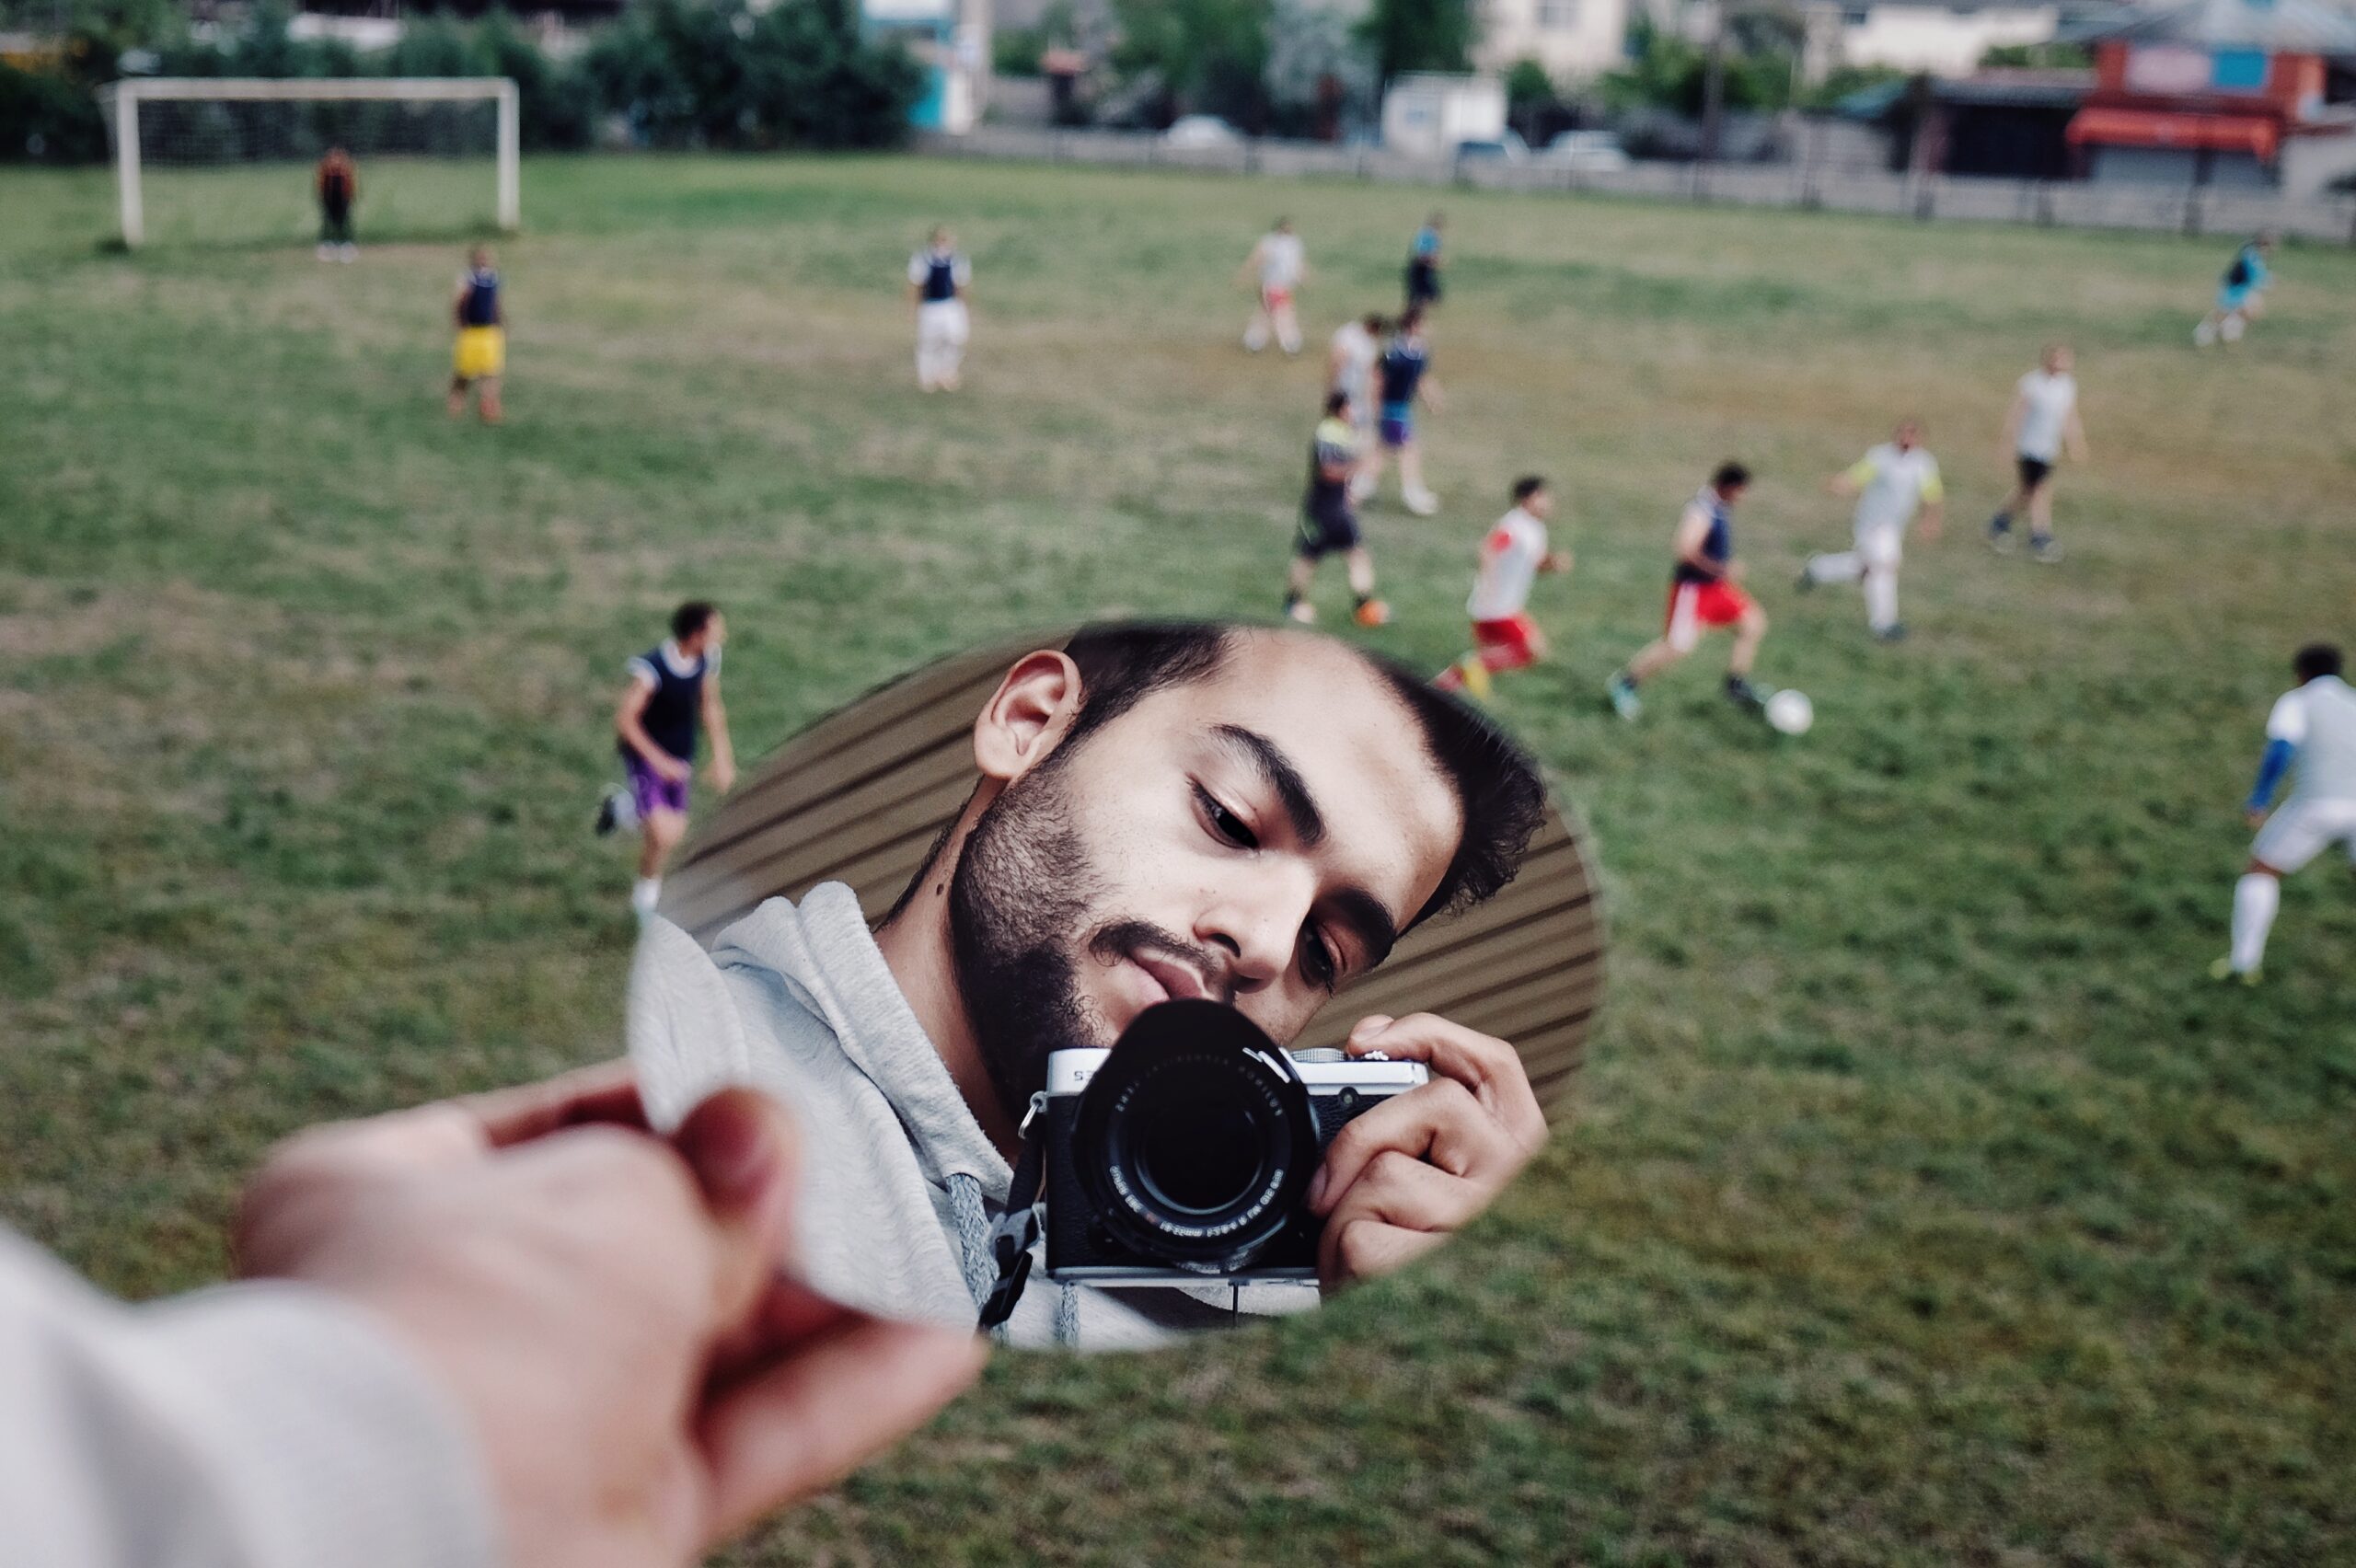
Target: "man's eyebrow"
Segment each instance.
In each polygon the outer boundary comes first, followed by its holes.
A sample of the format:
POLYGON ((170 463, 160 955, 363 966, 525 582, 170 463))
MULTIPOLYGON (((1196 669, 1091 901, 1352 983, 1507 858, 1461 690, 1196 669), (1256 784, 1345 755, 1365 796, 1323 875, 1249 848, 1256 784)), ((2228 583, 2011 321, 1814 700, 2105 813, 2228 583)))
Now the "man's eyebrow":
POLYGON ((1221 723, 1212 732, 1227 746, 1242 756, 1276 792, 1295 836, 1305 847, 1316 847, 1325 837, 1326 826, 1321 809, 1299 772, 1284 751, 1263 734, 1241 726, 1221 723))

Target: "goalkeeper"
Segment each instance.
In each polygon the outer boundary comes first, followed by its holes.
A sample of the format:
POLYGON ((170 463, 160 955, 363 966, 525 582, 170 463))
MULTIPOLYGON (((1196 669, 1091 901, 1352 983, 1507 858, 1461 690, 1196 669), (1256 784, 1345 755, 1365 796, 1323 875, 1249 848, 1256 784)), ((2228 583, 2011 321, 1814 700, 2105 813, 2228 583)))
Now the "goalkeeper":
POLYGON ((352 261, 358 254, 352 237, 352 212, 357 197, 356 171, 348 152, 341 146, 330 147, 316 167, 315 187, 321 215, 320 237, 317 251, 319 260, 352 261))

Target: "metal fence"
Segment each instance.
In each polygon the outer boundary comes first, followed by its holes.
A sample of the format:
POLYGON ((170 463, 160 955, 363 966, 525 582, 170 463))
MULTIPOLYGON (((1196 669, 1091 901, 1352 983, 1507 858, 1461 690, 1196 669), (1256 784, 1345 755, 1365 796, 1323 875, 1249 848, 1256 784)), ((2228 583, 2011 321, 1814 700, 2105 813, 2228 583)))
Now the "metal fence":
POLYGON ((1587 192, 1648 199, 1825 210, 1884 215, 2201 235, 2246 235, 2266 229, 2310 239, 2356 246, 2356 194, 2294 202, 2264 190, 2235 188, 2029 180, 1900 173, 1813 156, 1764 164, 1640 162, 1618 170, 1586 169, 1546 163, 1420 157, 1374 148, 1263 140, 1202 148, 1172 147, 1152 133, 984 126, 961 136, 920 136, 921 150, 942 156, 1267 176, 1317 176, 1529 192, 1587 192))

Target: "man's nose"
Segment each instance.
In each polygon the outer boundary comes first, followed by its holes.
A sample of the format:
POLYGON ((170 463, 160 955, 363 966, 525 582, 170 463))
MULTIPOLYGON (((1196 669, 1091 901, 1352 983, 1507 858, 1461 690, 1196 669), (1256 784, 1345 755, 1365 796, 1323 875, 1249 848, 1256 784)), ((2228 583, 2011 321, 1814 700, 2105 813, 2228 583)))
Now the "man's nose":
POLYGON ((1228 954, 1235 994, 1249 995, 1266 986, 1286 973, 1311 901, 1307 878, 1277 872, 1227 890, 1205 911, 1195 930, 1197 939, 1228 954))

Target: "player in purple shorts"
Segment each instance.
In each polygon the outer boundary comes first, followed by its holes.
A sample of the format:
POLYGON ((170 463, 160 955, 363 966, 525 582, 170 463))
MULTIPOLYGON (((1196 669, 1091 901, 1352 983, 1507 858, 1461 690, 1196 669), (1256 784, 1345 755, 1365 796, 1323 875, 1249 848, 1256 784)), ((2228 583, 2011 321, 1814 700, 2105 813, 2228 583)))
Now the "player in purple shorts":
POLYGON ((664 863, 685 832, 699 730, 708 728, 711 738, 713 785, 723 793, 733 786, 735 772, 733 746, 720 690, 720 667, 726 624, 712 604, 697 600, 682 605, 671 618, 672 636, 656 648, 627 661, 629 683, 618 704, 615 721, 618 749, 623 759, 629 787, 608 792, 595 824, 601 835, 635 820, 642 831, 638 876, 631 896, 632 908, 643 918, 658 907, 664 863))

